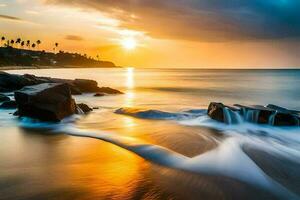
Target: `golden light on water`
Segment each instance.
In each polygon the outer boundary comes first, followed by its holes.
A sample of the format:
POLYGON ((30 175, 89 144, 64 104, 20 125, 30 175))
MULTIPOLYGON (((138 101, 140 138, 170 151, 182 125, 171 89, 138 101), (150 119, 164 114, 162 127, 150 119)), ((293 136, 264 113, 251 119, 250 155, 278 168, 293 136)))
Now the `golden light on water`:
POLYGON ((126 69, 126 75, 125 73, 126 79, 125 78, 126 82, 125 83, 127 90, 125 97, 125 106, 129 107, 133 106, 133 101, 135 97, 135 94, 133 90, 135 86, 134 77, 134 68, 131 67, 126 69))
POLYGON ((126 85, 127 89, 133 89, 134 87, 134 68, 127 68, 126 77, 126 85))

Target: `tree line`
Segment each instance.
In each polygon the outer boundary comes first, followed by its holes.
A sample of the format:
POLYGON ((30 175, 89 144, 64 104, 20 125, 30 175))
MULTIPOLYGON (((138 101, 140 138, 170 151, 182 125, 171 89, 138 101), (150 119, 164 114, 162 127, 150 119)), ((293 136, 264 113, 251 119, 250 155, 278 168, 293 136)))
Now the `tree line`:
MULTIPOLYGON (((39 47, 42 43, 42 41, 41 40, 37 40, 34 42, 33 42, 30 40, 22 40, 21 38, 13 39, 8 39, 4 36, 2 36, 1 39, 1 46, 4 47, 23 48, 21 49, 27 48, 28 50, 32 49, 33 50, 36 48, 40 49, 39 48, 39 47)), ((54 50, 55 52, 58 47, 60 45, 56 42, 54 45, 53 51, 54 50)))

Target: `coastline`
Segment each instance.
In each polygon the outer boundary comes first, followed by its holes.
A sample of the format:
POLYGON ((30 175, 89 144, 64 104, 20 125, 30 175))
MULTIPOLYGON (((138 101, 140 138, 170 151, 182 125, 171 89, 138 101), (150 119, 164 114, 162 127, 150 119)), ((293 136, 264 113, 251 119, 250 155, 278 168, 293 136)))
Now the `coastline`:
POLYGON ((78 69, 82 68, 86 69, 87 68, 102 68, 100 69, 107 68, 122 68, 121 66, 109 67, 95 67, 85 66, 87 67, 79 66, 0 66, 0 71, 9 70, 14 70, 37 69, 66 69, 64 68, 70 69, 74 68, 78 69))

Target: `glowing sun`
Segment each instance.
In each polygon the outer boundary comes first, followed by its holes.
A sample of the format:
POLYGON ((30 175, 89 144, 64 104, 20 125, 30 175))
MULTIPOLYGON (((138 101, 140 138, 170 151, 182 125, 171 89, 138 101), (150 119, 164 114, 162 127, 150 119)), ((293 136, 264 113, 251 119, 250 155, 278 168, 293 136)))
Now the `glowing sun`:
POLYGON ((127 50, 132 50, 136 48, 137 46, 137 41, 133 38, 126 38, 122 40, 121 43, 122 47, 127 50))

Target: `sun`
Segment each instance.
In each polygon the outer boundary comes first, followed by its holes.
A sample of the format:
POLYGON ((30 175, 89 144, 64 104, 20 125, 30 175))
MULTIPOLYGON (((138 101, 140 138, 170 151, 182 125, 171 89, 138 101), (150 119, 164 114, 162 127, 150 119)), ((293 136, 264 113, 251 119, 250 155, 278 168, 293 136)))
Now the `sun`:
POLYGON ((126 38, 122 40, 121 43, 122 47, 127 50, 132 50, 136 48, 137 46, 137 41, 133 38, 126 38))

